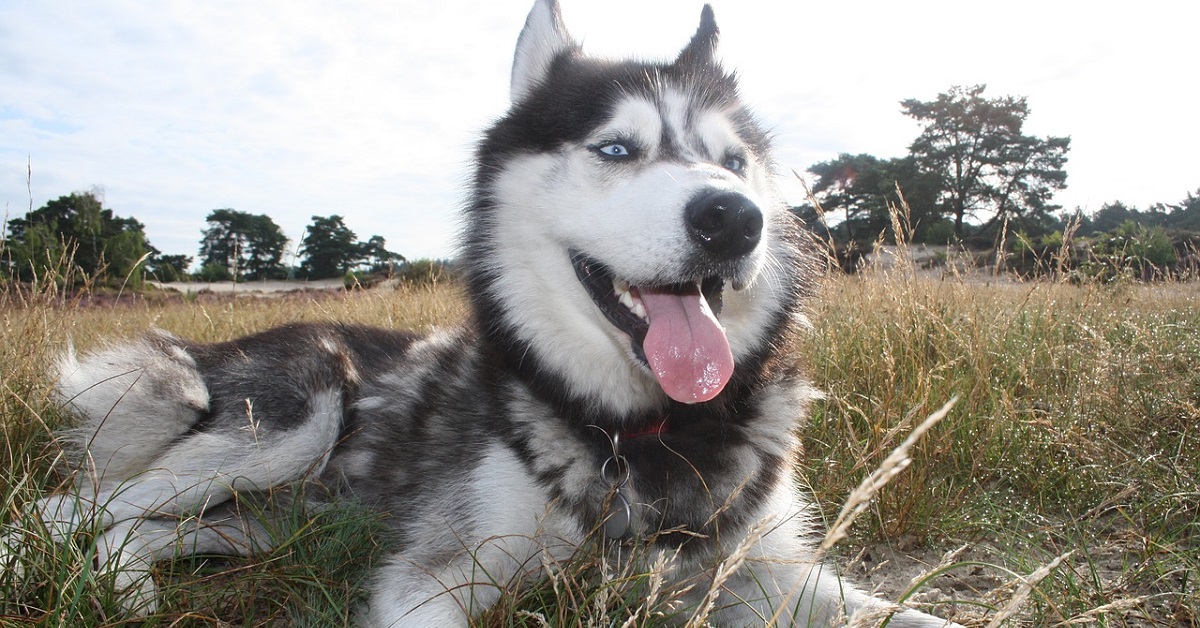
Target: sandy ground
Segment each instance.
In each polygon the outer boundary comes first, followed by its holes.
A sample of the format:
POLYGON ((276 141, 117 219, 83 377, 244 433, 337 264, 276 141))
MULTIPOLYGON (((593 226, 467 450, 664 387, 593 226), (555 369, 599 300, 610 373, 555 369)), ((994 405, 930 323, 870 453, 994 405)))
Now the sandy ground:
POLYGON ((316 290, 339 289, 343 288, 343 280, 339 278, 308 281, 304 280, 286 281, 255 281, 239 283, 227 282, 210 283, 202 282, 154 282, 154 285, 162 289, 169 289, 178 291, 182 293, 208 291, 218 293, 252 293, 269 294, 301 290, 316 290))
POLYGON ((843 569, 843 574, 853 582, 886 600, 897 600, 910 593, 910 589, 917 585, 917 593, 908 599, 918 604, 928 602, 950 602, 953 612, 944 608, 938 612, 943 615, 966 611, 967 616, 958 615, 957 619, 961 622, 976 614, 970 602, 984 598, 987 593, 1004 584, 1006 580, 1000 570, 969 564, 973 562, 996 563, 998 557, 984 547, 972 546, 948 556, 955 548, 916 547, 907 538, 891 543, 876 543, 858 548, 849 556, 837 561, 843 569), (926 581, 926 577, 946 558, 950 564, 961 564, 926 581), (968 602, 960 609, 957 605, 958 601, 968 602))

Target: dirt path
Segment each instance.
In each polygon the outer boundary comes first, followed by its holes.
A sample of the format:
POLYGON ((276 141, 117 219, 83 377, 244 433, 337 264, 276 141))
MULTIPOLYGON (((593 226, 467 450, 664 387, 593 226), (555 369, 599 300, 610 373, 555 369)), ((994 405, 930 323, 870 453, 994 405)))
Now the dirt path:
POLYGON ((301 290, 325 290, 340 289, 344 286, 342 278, 320 280, 268 281, 254 281, 238 283, 224 282, 154 282, 154 285, 162 289, 169 289, 178 291, 182 293, 195 293, 205 291, 217 293, 234 293, 261 294, 266 295, 301 290))

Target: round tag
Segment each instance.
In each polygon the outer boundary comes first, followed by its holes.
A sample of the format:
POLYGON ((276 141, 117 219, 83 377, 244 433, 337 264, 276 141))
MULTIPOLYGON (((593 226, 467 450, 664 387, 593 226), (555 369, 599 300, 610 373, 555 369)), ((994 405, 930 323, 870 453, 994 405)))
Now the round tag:
POLYGON ((632 516, 630 502, 619 489, 610 501, 603 525, 604 536, 611 539, 622 539, 629 533, 632 516))

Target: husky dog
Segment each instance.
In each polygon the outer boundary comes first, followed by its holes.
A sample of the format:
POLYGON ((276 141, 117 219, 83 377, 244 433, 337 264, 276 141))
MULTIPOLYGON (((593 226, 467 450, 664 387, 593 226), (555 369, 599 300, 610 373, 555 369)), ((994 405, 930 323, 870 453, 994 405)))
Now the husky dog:
MULTIPOLYGON (((248 554, 271 546, 261 516, 243 514, 234 498, 307 479, 327 494, 355 499, 388 514, 399 548, 377 570, 361 622, 374 626, 463 626, 511 587, 589 543, 638 546, 638 556, 658 556, 670 582, 690 584, 684 603, 713 606, 709 621, 719 625, 828 625, 840 616, 887 606, 843 582, 815 558, 808 509, 792 471, 799 445, 793 431, 814 393, 784 353, 804 320, 800 307, 813 282, 806 242, 775 188, 768 136, 739 99, 735 79, 714 60, 718 29, 708 6, 693 38, 671 63, 615 61, 586 57, 564 28, 555 0, 537 0, 519 38, 511 80, 511 108, 481 138, 460 259, 473 312, 463 328, 424 336, 338 324, 292 325, 226 343, 199 345, 161 331, 80 358, 68 353, 57 370, 60 394, 85 419, 73 438, 85 453, 74 494, 45 498, 39 506, 53 529, 67 532, 87 521, 99 528, 99 562, 114 573, 132 611, 155 608, 149 565, 179 551, 248 554)), ((906 609, 893 617, 892 626, 941 626, 939 618, 906 609)))

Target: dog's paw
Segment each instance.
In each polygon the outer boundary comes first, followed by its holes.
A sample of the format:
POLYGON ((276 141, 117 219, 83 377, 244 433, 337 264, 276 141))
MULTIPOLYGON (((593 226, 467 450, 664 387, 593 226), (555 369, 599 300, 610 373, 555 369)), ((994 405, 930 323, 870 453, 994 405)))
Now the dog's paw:
POLYGON ((89 514, 95 510, 90 504, 83 506, 79 497, 70 495, 56 495, 40 499, 26 507, 23 514, 15 519, 0 532, 0 571, 9 582, 22 579, 30 562, 36 559, 39 552, 45 551, 45 542, 49 541, 60 545, 66 543, 89 522, 89 514))
POLYGON ((158 606, 158 589, 151 574, 155 558, 153 548, 167 539, 175 539, 174 526, 166 528, 152 526, 147 530, 141 530, 138 526, 142 521, 120 522, 97 537, 96 548, 96 563, 98 576, 110 579, 117 604, 127 617, 141 617, 156 613, 158 606))
POLYGON ((158 606, 158 590, 149 569, 127 566, 111 572, 114 593, 118 604, 127 617, 143 617, 156 613, 158 606))
POLYGON ((22 579, 24 575, 23 554, 24 544, 19 533, 6 531, 0 534, 0 572, 5 580, 14 581, 22 579))
POLYGON ((110 517, 92 501, 77 494, 68 493, 49 496, 38 500, 34 508, 34 513, 42 522, 50 539, 57 543, 65 543, 76 533, 91 526, 98 526, 101 530, 111 525, 110 517))

